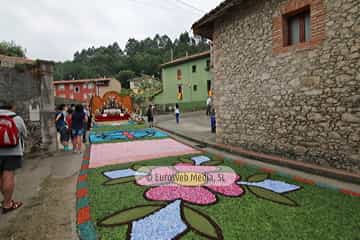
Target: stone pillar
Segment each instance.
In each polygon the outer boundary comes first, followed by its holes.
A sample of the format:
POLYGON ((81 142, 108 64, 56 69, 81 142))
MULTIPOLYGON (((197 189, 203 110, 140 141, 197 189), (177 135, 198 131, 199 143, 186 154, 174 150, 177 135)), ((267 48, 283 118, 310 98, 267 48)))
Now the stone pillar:
POLYGON ((42 144, 41 149, 48 151, 56 151, 57 147, 57 141, 56 139, 57 135, 55 126, 54 122, 55 106, 54 92, 53 83, 53 67, 54 67, 52 62, 42 61, 38 61, 41 85, 40 115, 41 121, 41 128, 42 144))

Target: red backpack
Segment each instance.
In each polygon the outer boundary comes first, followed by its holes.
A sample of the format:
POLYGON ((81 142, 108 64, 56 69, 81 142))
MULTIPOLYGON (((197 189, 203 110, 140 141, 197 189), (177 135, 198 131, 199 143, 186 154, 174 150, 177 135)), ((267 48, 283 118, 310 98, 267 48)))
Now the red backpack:
POLYGON ((20 139, 19 135, 19 131, 17 127, 13 118, 14 117, 6 116, 1 116, 0 114, 0 148, 4 148, 15 147, 19 144, 20 139))

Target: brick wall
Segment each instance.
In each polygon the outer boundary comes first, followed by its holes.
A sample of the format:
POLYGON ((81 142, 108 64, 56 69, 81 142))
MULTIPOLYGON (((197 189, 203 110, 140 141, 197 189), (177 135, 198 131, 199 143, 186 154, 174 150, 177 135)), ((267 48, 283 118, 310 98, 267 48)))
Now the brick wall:
POLYGON ((325 38, 325 23, 326 11, 322 0, 290 0, 290 1, 283 3, 280 7, 274 18, 273 16, 273 54, 279 54, 284 53, 298 49, 306 49, 313 48, 317 45, 321 43, 325 38), (288 37, 287 28, 288 28, 286 18, 291 14, 305 8, 310 8, 311 17, 311 21, 312 37, 310 41, 296 44, 291 46, 287 46, 287 35, 288 37))
POLYGON ((217 142, 229 144, 260 152, 279 155, 293 159, 360 173, 360 5, 358 0, 303 0, 253 0, 246 1, 221 19, 216 21, 213 36, 214 70, 215 75, 214 88, 214 102, 217 113, 217 142), (281 32, 282 16, 310 4, 312 27, 312 38, 310 42, 284 48, 281 32))

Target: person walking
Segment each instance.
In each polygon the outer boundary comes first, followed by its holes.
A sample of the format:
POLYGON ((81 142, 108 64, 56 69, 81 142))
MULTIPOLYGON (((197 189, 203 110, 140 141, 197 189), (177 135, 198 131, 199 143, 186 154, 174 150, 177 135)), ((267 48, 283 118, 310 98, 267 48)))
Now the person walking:
POLYGON ((60 135, 60 141, 61 143, 64 147, 64 151, 69 151, 69 126, 66 120, 67 116, 67 111, 68 109, 66 105, 65 104, 61 104, 63 105, 60 105, 59 110, 56 114, 56 117, 55 122, 56 128, 60 135))
POLYGON ((75 107, 75 111, 72 114, 72 133, 74 145, 74 150, 73 148, 74 153, 80 153, 81 155, 82 141, 82 137, 84 134, 84 126, 87 122, 88 120, 83 108, 84 107, 80 104, 75 107))
MULTIPOLYGON (((90 123, 90 121, 86 121, 88 122, 84 123, 84 133, 82 139, 83 143, 86 143, 87 141, 87 132, 89 127, 88 126, 90 123)), ((90 115, 87 105, 85 105, 84 108, 84 112, 87 119, 89 120, 90 116, 90 115)))
POLYGON ((154 113, 152 105, 149 105, 146 115, 147 115, 147 117, 150 129, 151 128, 153 128, 154 118, 154 113))
POLYGON ((15 170, 21 168, 24 154, 24 140, 27 136, 27 130, 24 121, 21 117, 16 115, 14 104, 6 103, 0 104, 0 191, 3 195, 2 208, 2 213, 6 214, 21 207, 23 203, 19 201, 15 201, 12 199, 15 186, 15 170))
POLYGON ((210 96, 209 95, 206 101, 206 108, 207 106, 206 110, 206 114, 208 117, 211 113, 212 104, 212 100, 210 96))
POLYGON ((216 133, 216 118, 215 109, 212 109, 211 114, 210 120, 211 124, 211 131, 212 133, 216 133))
POLYGON ((180 104, 176 103, 175 110, 176 123, 179 124, 180 122, 180 112, 179 105, 180 104))
MULTIPOLYGON (((68 108, 67 112, 66 121, 68 125, 69 142, 71 141, 72 146, 74 149, 74 143, 73 139, 74 141, 72 134, 72 116, 73 110, 72 108, 68 108)), ((69 147, 69 152, 70 150, 70 145, 69 147)))

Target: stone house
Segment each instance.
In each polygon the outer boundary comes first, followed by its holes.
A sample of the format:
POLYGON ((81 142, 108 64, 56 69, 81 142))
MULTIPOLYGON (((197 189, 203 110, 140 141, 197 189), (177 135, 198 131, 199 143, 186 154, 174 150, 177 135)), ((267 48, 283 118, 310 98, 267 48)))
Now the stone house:
POLYGON ((54 97, 52 84, 53 80, 53 63, 48 61, 36 60, 36 61, 24 58, 11 57, 0 55, 0 101, 11 101, 15 103, 18 115, 23 117, 29 131, 30 136, 27 140, 26 147, 26 152, 51 151, 56 150, 56 131, 54 125, 54 97))
POLYGON ((360 0, 226 0, 194 24, 193 29, 194 33, 211 39, 213 43, 212 56, 214 63, 214 100, 218 125, 217 142, 242 147, 249 150, 286 157, 295 160, 318 164, 360 173, 360 0))

